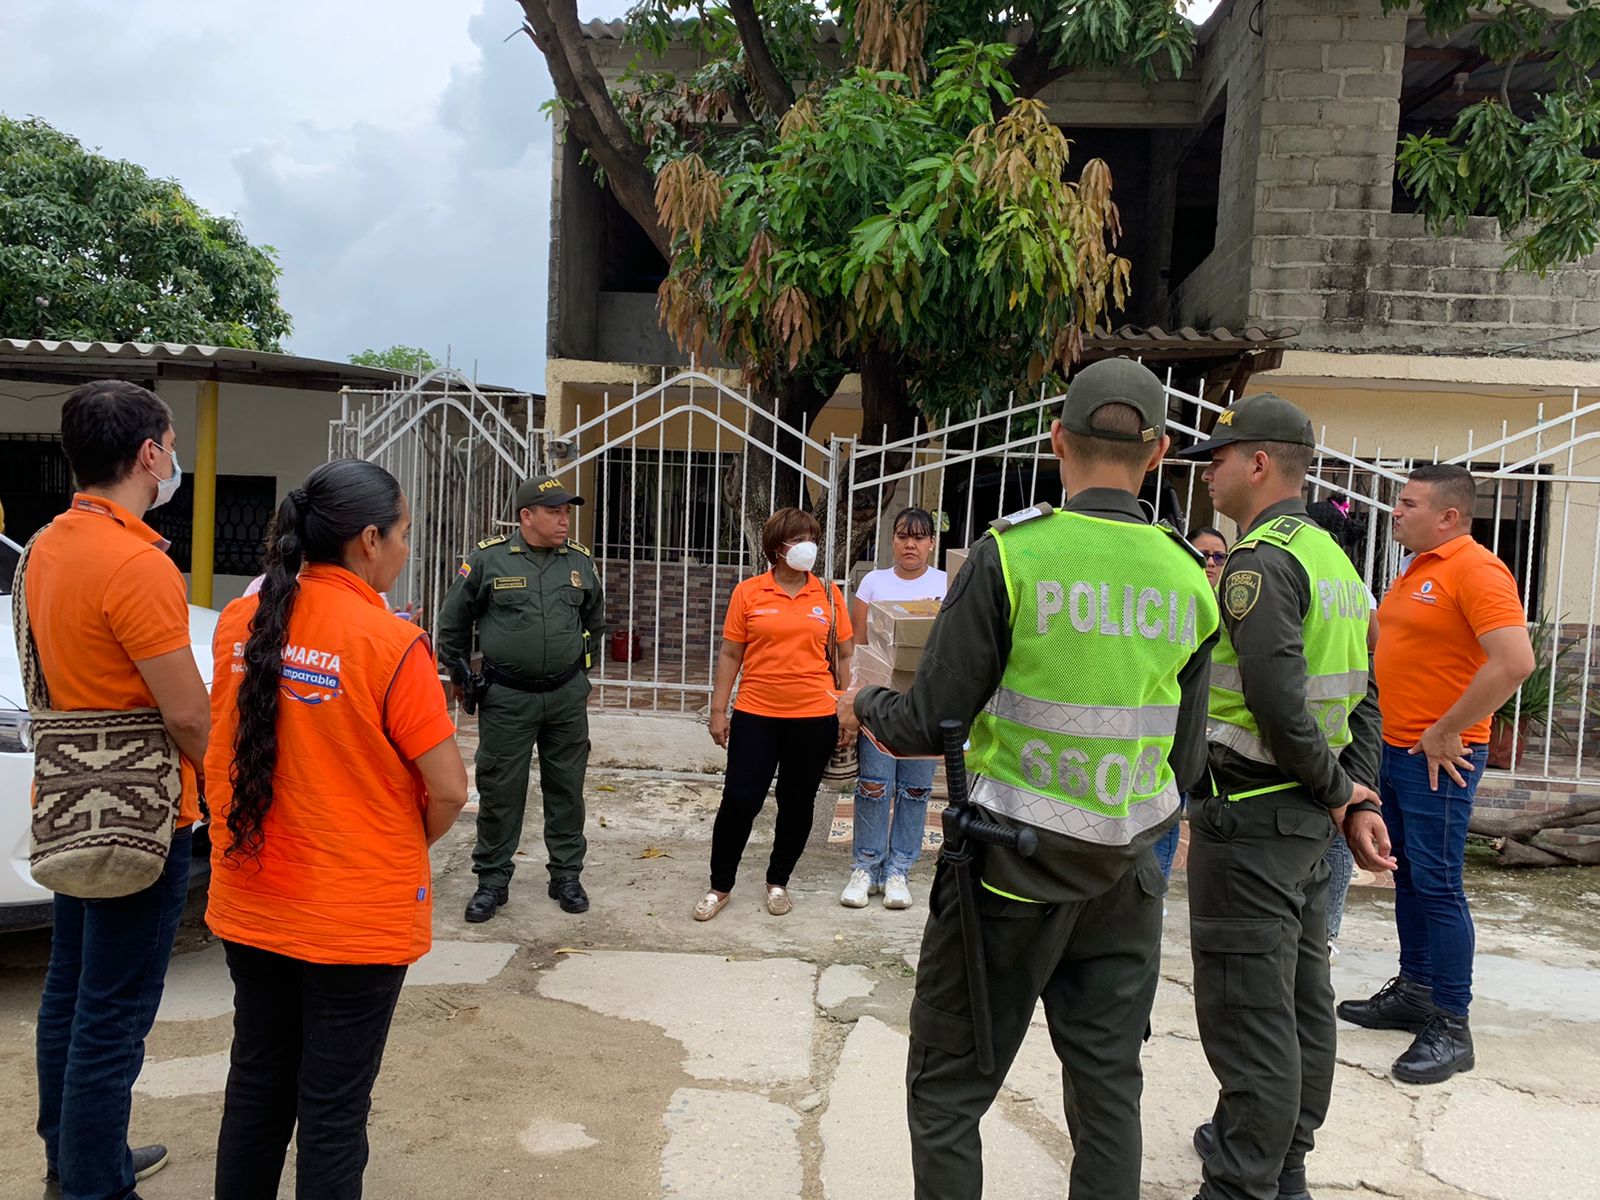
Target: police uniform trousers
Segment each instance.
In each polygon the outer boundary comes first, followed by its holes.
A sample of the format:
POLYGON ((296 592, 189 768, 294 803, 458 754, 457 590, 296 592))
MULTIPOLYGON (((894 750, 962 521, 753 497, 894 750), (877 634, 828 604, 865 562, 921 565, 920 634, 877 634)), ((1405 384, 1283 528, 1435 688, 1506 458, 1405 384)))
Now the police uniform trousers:
POLYGON ((984 1194, 979 1121, 993 1103, 1042 997, 1052 1043, 1063 1067, 1064 1110, 1075 1149, 1070 1194, 1078 1200, 1138 1200, 1142 1153, 1140 1052, 1158 982, 1164 881, 1153 854, 1146 853, 1106 892, 1091 900, 1049 904, 1012 901, 976 885, 992 1018, 995 1072, 985 1076, 977 1070, 955 875, 941 862, 931 893, 911 1015, 907 1091, 916 1200, 976 1200, 984 1194))
POLYGON ((1327 810, 1299 787, 1233 802, 1215 796, 1191 802, 1188 877, 1196 1007, 1203 1048, 1221 1088, 1215 1112, 1216 1151, 1204 1167, 1203 1200, 1274 1200, 1281 1170, 1302 1167, 1328 1111, 1335 1066, 1336 1027, 1326 934, 1329 868, 1322 858, 1336 832, 1327 810))
POLYGON ((473 867, 482 887, 507 887, 514 873, 513 858, 521 837, 534 747, 539 753, 545 841, 550 878, 579 876, 586 852, 584 782, 590 748, 587 701, 591 685, 581 670, 553 692, 531 693, 492 683, 479 704, 479 743, 475 760, 479 805, 473 867))

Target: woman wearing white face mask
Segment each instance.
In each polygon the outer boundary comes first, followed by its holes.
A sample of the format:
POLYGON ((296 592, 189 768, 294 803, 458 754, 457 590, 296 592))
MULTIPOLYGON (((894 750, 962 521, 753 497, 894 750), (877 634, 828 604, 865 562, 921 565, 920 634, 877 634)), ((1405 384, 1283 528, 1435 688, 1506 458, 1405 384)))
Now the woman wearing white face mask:
POLYGON ((694 909, 695 920, 710 920, 726 905, 755 819, 776 774, 777 815, 773 848, 766 872, 766 908, 773 916, 785 915, 793 906, 786 887, 811 830, 817 789, 838 739, 837 690, 827 655, 830 627, 838 642, 841 678, 849 680, 852 628, 844 597, 837 587, 813 576, 821 530, 816 518, 794 507, 774 512, 763 529, 763 547, 772 570, 741 582, 730 597, 709 717, 711 738, 729 752, 724 793, 714 825, 709 890, 694 909), (731 719, 727 711, 736 680, 740 689, 731 719))

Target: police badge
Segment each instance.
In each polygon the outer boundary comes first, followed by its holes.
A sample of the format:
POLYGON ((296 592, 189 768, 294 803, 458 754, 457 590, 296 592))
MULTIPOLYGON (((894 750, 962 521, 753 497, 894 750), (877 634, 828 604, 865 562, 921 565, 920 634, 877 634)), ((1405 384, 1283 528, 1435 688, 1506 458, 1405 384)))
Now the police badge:
POLYGON ((1244 618, 1259 599, 1262 581, 1262 577, 1259 572, 1247 570, 1238 570, 1229 575, 1225 581, 1224 594, 1224 604, 1229 614, 1236 620, 1244 618))
POLYGON ((572 586, 576 588, 583 588, 583 583, 579 571, 573 570, 570 575, 570 581, 572 586))

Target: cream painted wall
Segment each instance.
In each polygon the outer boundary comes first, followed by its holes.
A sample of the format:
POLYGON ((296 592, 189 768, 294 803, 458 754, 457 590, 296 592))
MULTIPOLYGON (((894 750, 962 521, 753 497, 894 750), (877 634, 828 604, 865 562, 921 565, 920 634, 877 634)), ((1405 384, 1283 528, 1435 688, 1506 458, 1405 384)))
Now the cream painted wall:
MULTIPOLYGON (((328 422, 340 415, 341 403, 338 393, 224 384, 219 391, 218 474, 271 475, 277 480, 277 497, 300 483, 312 468, 327 460, 328 422)), ((59 433, 61 409, 70 390, 58 384, 0 383, 0 433, 59 433)), ((194 471, 196 383, 171 380, 156 389, 172 409, 180 462, 187 473, 194 471)), ((214 587, 214 605, 219 608, 242 593, 251 576, 217 575, 214 587)))
MULTIPOLYGON (((1364 459, 1407 459, 1429 463, 1473 452, 1474 465, 1504 462, 1508 467, 1527 459, 1556 476, 1576 476, 1592 481, 1547 484, 1547 503, 1538 518, 1548 524, 1541 539, 1544 605, 1547 615, 1582 624, 1600 624, 1600 575, 1600 412, 1562 423, 1539 438, 1525 433, 1542 420, 1549 422, 1574 411, 1572 390, 1497 387, 1467 391, 1442 385, 1411 386, 1343 381, 1331 386, 1258 377, 1246 389, 1247 394, 1270 390, 1300 405, 1311 418, 1326 445, 1364 459), (1508 436, 1514 438, 1503 449, 1483 450, 1508 436)), ((1600 392, 1580 393, 1579 408, 1600 403, 1600 392)))

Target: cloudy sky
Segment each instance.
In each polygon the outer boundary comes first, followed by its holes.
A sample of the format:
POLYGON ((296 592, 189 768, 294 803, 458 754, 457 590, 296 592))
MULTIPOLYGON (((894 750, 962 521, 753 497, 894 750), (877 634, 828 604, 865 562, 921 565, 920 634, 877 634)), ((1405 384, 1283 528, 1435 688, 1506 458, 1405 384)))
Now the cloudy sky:
MULTIPOLYGON (((538 106, 554 94, 542 58, 525 36, 505 40, 521 23, 516 0, 278 0, 248 6, 236 0, 0 0, 0 113, 38 116, 109 156, 131 159, 156 175, 176 178, 203 208, 239 216, 250 239, 279 248, 282 297, 296 324, 288 349, 303 355, 342 359, 361 349, 400 343, 425 347, 488 382, 543 391, 551 130, 538 106)), ((583 18, 621 16, 629 0, 579 0, 583 18)))

